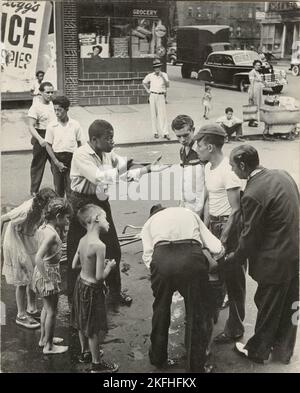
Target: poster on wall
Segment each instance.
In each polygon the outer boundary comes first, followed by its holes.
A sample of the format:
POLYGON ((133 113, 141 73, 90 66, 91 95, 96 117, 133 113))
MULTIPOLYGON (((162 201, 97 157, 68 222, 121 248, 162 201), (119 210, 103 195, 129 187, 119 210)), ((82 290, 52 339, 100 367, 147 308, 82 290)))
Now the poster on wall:
POLYGON ((30 91, 33 81, 35 77, 36 71, 41 70, 45 72, 44 80, 50 81, 56 88, 57 82, 56 51, 55 31, 49 33, 49 29, 53 8, 52 2, 48 1, 6 1, 2 3, 1 26, 1 59, 6 59, 1 64, 2 93, 9 93, 30 91))

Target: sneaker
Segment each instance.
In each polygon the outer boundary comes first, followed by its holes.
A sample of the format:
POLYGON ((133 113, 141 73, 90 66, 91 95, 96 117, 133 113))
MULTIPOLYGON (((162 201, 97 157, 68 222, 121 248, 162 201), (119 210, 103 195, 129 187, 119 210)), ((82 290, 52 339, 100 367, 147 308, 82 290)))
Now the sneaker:
POLYGON ((51 348, 52 349, 46 349, 44 346, 43 350, 43 354, 47 355, 56 354, 60 354, 64 353, 68 351, 68 346, 61 346, 55 345, 53 344, 51 348))
POLYGON ((108 363, 103 361, 98 364, 92 363, 92 366, 90 372, 93 373, 113 373, 117 372, 119 368, 118 364, 114 363, 108 363))
POLYGON ((41 312, 38 310, 34 311, 36 312, 32 312, 26 311, 27 315, 39 321, 41 316, 41 312))
POLYGON ((40 327, 40 323, 35 320, 35 319, 28 315, 26 315, 21 317, 19 316, 16 317, 16 324, 24 327, 30 329, 35 329, 40 327))
MULTIPOLYGON (((82 363, 91 363, 92 361, 92 357, 91 352, 87 351, 88 352, 81 353, 81 354, 78 359, 79 362, 82 363)), ((100 357, 103 357, 104 351, 100 349, 99 353, 100 357)))
POLYGON ((160 138, 159 137, 159 136, 156 132, 154 135, 155 140, 156 139, 160 138))

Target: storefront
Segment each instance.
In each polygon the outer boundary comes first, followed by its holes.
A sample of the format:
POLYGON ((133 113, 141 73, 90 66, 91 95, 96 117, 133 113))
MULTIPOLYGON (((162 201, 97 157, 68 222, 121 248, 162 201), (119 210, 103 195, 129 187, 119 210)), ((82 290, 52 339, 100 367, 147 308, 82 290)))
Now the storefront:
POLYGON ((292 48, 295 42, 300 40, 300 2, 272 2, 270 3, 266 3, 266 17, 264 21, 262 21, 262 29, 261 46, 264 51, 268 51, 277 57, 283 58, 286 57, 290 57, 292 52, 292 48))
POLYGON ((31 100, 30 90, 34 81, 36 72, 39 70, 45 71, 45 80, 50 81, 60 93, 63 91, 63 73, 62 50, 61 41, 56 38, 62 35, 61 9, 61 3, 57 3, 50 1, 41 2, 33 1, 29 2, 13 1, 2 1, 1 26, 1 83, 2 101, 6 101, 31 100))
POLYGON ((161 1, 143 2, 94 1, 85 3, 78 3, 78 33, 79 55, 78 86, 78 104, 83 105, 129 104, 146 103, 147 96, 141 82, 145 75, 152 70, 153 58, 158 57, 165 62, 167 41, 166 27, 168 14, 168 9, 166 3, 161 1))
POLYGON ((158 0, 143 1, 107 0, 91 0, 85 1, 67 0, 63 1, 2 1, 1 41, 2 100, 31 100, 30 91, 37 71, 42 69, 46 73, 44 79, 53 83, 58 93, 67 95, 73 105, 101 105, 146 103, 148 98, 142 86, 142 80, 147 73, 152 71, 153 58, 158 57, 165 63, 166 59, 168 12, 168 1, 158 0))

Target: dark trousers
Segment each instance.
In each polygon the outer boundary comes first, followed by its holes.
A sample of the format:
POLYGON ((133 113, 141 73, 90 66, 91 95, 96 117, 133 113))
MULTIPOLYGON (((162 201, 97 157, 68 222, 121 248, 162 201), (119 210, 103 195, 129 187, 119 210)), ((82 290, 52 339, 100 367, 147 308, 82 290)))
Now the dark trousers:
POLYGON ((233 134, 236 133, 236 136, 242 136, 242 124, 237 123, 230 127, 226 126, 227 125, 222 124, 222 126, 224 129, 228 137, 229 137, 233 134))
POLYGON ((121 258, 121 251, 119 242, 113 220, 111 213, 110 205, 108 200, 100 202, 96 196, 87 196, 72 192, 70 197, 70 201, 73 208, 73 216, 70 223, 67 239, 67 247, 68 269, 67 279, 68 287, 68 294, 69 302, 72 302, 74 288, 79 271, 72 269, 72 262, 78 247, 80 239, 86 234, 86 230, 80 223, 77 218, 77 211, 86 204, 91 203, 101 207, 106 213, 106 218, 109 224, 109 231, 100 235, 100 239, 106 244, 106 258, 111 259, 115 259, 117 264, 114 270, 109 275, 106 280, 106 284, 108 285, 110 291, 110 295, 115 296, 119 296, 121 289, 120 262, 121 258))
POLYGON ((70 185, 70 170, 72 158, 73 154, 68 152, 63 152, 59 153, 55 153, 56 158, 61 162, 68 168, 62 172, 60 172, 56 165, 52 162, 52 171, 55 190, 60 197, 64 197, 66 193, 67 197, 69 197, 71 192, 70 185))
MULTIPOLYGON (((246 284, 246 280, 245 276, 246 272, 246 260, 243 264, 239 261, 230 267, 230 270, 227 270, 221 273, 219 287, 219 291, 222 293, 217 297, 221 298, 222 294, 226 292, 222 286, 222 281, 227 291, 229 303, 229 315, 223 332, 228 336, 233 338, 241 336, 244 332, 243 322, 245 317, 245 306, 246 284)), ((227 221, 226 217, 222 220, 214 219, 211 215, 210 222, 210 231, 219 239, 225 226, 227 221)), ((233 251, 237 247, 238 231, 234 234, 233 231, 229 234, 226 246, 226 251, 229 252, 233 251)), ((237 226, 236 222, 235 226, 237 226)))
POLYGON ((288 363, 293 354, 296 338, 299 307, 299 276, 296 276, 294 279, 288 282, 275 285, 259 284, 254 299, 258 310, 254 335, 248 341, 245 348, 247 349, 250 356, 258 358, 262 360, 267 360, 273 347, 273 354, 284 363, 288 363))
MULTIPOLYGON (((30 190, 31 194, 39 191, 43 176, 47 160, 51 162, 50 156, 48 154, 46 148, 41 146, 36 138, 32 137, 31 142, 33 146, 33 156, 31 164, 30 172, 31 178, 31 186, 30 190)), ((42 138, 46 138, 45 137, 46 130, 37 130, 37 131, 42 138)))
POLYGON ((208 282, 208 265, 200 245, 188 243, 184 244, 178 244, 174 243, 170 245, 155 246, 151 264, 151 285, 154 297, 153 310, 151 340, 151 347, 149 351, 149 355, 151 363, 157 366, 161 365, 168 359, 168 332, 170 324, 170 313, 173 293, 178 290, 180 294, 184 297, 186 312, 185 342, 187 353, 187 371, 194 372, 203 372, 206 359, 206 350, 210 341, 212 330, 211 305, 210 302, 211 298, 210 289, 208 282))

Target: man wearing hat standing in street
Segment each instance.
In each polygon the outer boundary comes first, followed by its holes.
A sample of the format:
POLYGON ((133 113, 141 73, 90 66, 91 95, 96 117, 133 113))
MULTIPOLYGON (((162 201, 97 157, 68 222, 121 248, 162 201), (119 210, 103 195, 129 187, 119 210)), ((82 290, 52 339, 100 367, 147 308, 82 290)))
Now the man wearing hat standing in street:
MULTIPOLYGON (((225 141, 226 133, 218 123, 205 125, 200 129, 193 139, 198 142, 196 150, 201 161, 208 162, 205 168, 205 182, 207 194, 205 210, 205 223, 210 229, 213 234, 220 239, 225 248, 227 253, 233 251, 237 246, 237 242, 239 234, 240 220, 240 194, 242 183, 232 170, 228 158, 224 156, 222 149, 225 141)), ((239 263, 235 264, 230 271, 221 271, 219 282, 215 287, 216 301, 219 307, 221 307, 225 292, 223 282, 224 280, 228 295, 229 303, 229 316, 223 332, 216 337, 214 341, 220 344, 228 343, 243 336, 244 331, 243 322, 245 314, 245 263, 239 263)), ((216 309, 215 318, 217 317, 218 311, 216 309)))
POLYGON ((169 141, 170 138, 168 133, 167 118, 165 96, 167 89, 169 86, 169 81, 167 73, 161 71, 162 63, 158 58, 153 61, 153 66, 154 72, 150 73, 145 77, 143 81, 143 85, 149 96, 150 110, 151 114, 152 128, 155 139, 159 138, 159 134, 169 141))

